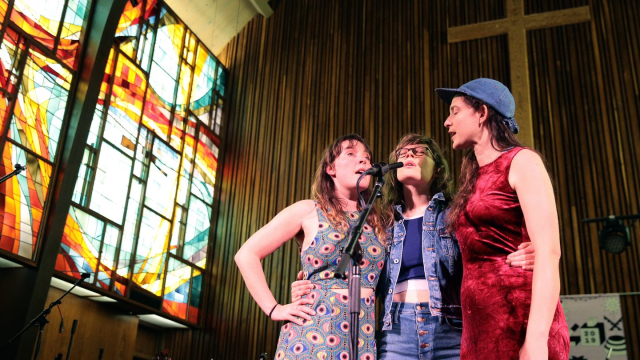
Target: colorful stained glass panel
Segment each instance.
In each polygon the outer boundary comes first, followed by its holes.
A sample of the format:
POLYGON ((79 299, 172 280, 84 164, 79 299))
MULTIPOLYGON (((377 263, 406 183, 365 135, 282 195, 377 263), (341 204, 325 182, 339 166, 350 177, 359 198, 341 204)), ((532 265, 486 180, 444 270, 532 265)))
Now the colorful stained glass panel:
POLYGON ((115 259, 120 231, 114 225, 107 224, 104 235, 104 239, 101 250, 99 263, 97 271, 97 285, 107 290, 109 289, 113 278, 113 274, 116 269, 115 259))
MULTIPOLYGON (((119 56, 116 65, 113 82, 113 87, 110 105, 112 107, 118 108, 123 115, 127 117, 129 121, 139 123, 142 111, 142 104, 147 84, 146 77, 142 71, 124 56, 119 56)), ((137 134, 137 127, 136 131, 132 133, 131 138, 135 138, 135 134, 137 134)))
POLYGON ((86 13, 87 9, 87 5, 85 1, 75 0, 69 0, 67 9, 65 15, 65 20, 63 23, 63 28, 61 38, 71 40, 80 40, 80 33, 81 29, 86 13))
POLYGON ((176 113, 183 117, 186 116, 187 104, 186 102, 189 94, 189 90, 191 85, 191 81, 193 74, 192 67, 185 62, 183 62, 181 69, 179 83, 179 90, 177 95, 176 104, 176 113))
POLYGON ((178 69, 180 65, 180 56, 182 48, 182 44, 185 32, 185 27, 172 15, 164 9, 162 9, 157 34, 153 58, 153 62, 157 64, 165 71, 167 75, 175 81, 178 75, 178 69))
POLYGON ((142 69, 148 70, 148 62, 154 34, 153 29, 157 16, 157 0, 150 0, 146 1, 136 1, 135 5, 130 1, 128 1, 122 14, 116 32, 116 43, 123 52, 132 58, 136 58, 137 62, 142 65, 142 69), (140 32, 140 38, 137 37, 140 32), (144 4, 147 7, 143 8, 144 4))
MULTIPOLYGON (((75 271, 93 271, 95 284, 127 297, 132 283, 163 299, 160 310, 170 315, 196 323, 198 317, 210 228, 219 143, 220 115, 224 102, 226 71, 193 34, 167 9, 152 0, 128 3, 118 25, 117 38, 108 62, 73 198, 74 203, 88 208, 101 219, 101 233, 90 236, 78 226, 78 208, 74 207, 71 225, 65 231, 86 243, 94 245, 95 251, 80 250, 65 243, 56 268, 71 274, 75 271)), ((69 0, 78 11, 65 16, 65 23, 75 23, 83 16, 78 0, 69 0)), ((63 31, 70 40, 78 37, 69 26, 63 31)))
POLYGON ((4 19, 6 12, 8 8, 8 4, 7 1, 9 0, 0 0, 0 19, 4 19))
POLYGON ((19 72, 17 68, 19 59, 25 48, 24 42, 20 38, 17 33, 10 29, 7 29, 2 44, 0 47, 0 87, 10 94, 14 92, 16 86, 18 74, 19 72))
POLYGON ((89 208, 93 210, 118 224, 122 224, 127 196, 132 165, 132 160, 128 157, 106 142, 102 146, 98 161, 89 208))
POLYGON ((201 296, 203 280, 203 275, 201 271, 194 269, 193 273, 191 289, 191 293, 189 299, 188 319, 187 320, 193 323, 197 323, 201 301, 201 296))
POLYGON ((211 208, 196 197, 192 196, 189 203, 187 222, 185 229, 183 252, 183 258, 188 261, 202 268, 205 268, 207 246, 209 238, 209 233, 211 214, 211 208))
POLYGON ((136 233, 136 227, 140 218, 141 210, 140 202, 142 197, 143 185, 139 178, 133 177, 131 182, 131 186, 129 192, 129 197, 127 209, 127 215, 125 218, 124 230, 120 246, 120 254, 118 260, 114 290, 121 295, 125 294, 128 284, 128 280, 132 255, 134 252, 134 242, 137 238, 136 233))
POLYGON ((183 58, 189 65, 193 66, 196 54, 197 47, 198 41, 197 39, 191 31, 187 31, 185 37, 183 49, 183 58))
POLYGON ((213 90, 216 64, 214 59, 205 47, 201 45, 198 49, 191 93, 190 110, 205 124, 210 126, 210 114, 213 97, 213 90))
POLYGON ((195 170, 193 174, 192 187, 191 192, 203 200, 207 204, 212 204, 213 200, 213 192, 217 167, 218 143, 218 139, 205 128, 201 126, 200 130, 199 141, 197 147, 195 162, 195 170))
POLYGON ((62 24, 62 29, 58 46, 58 56, 74 68, 75 59, 81 37, 81 33, 83 29, 83 22, 87 13, 87 5, 86 0, 69 0, 65 14, 65 18, 62 24))
POLYGON ((179 154, 175 152, 172 148, 157 140, 153 147, 153 151, 151 155, 149 170, 149 179, 147 185, 147 190, 145 196, 145 205, 167 218, 172 218, 173 206, 175 198, 175 189, 177 188, 178 172, 180 161, 179 154))
POLYGON ((151 21, 148 23, 144 23, 140 40, 140 45, 137 54, 136 58, 142 69, 146 71, 149 71, 150 62, 151 58, 151 53, 153 41, 155 37, 155 33, 153 29, 156 17, 154 16, 149 19, 151 21))
POLYGON ((12 177, 0 185, 0 220, 2 224, 2 232, 0 238, 0 248, 17 255, 30 259, 34 257, 37 241, 42 219, 45 200, 47 196, 52 169, 51 165, 38 159, 7 141, 3 148, 2 165, 0 169, 0 176, 5 176, 15 170, 15 164, 27 165, 27 169, 20 174, 12 177))
POLYGON ((7 98, 2 94, 0 94, 0 134, 2 134, 4 126, 5 121, 4 120, 8 115, 8 110, 10 103, 8 98, 7 98))
POLYGON ((65 1, 61 0, 16 0, 14 4, 13 12, 11 16, 12 21, 35 39, 50 49, 54 49, 54 41, 59 28, 65 1))
POLYGON ((10 127, 10 138, 46 159, 53 162, 55 158, 69 91, 71 74, 51 59, 45 57, 37 52, 31 51, 27 60, 13 117, 10 127))
MULTIPOLYGON (((178 204, 184 206, 186 203, 190 181, 191 174, 192 170, 193 154, 192 141, 187 141, 187 145, 184 150, 183 154, 180 179, 179 180, 178 191, 176 201, 178 204)), ((192 137, 186 139, 193 139, 192 137)))
POLYGON ((55 269, 65 274, 79 279, 82 272, 92 274, 87 282, 92 282, 95 276, 95 272, 98 264, 98 256, 101 244, 104 228, 104 222, 90 215, 83 211, 72 206, 67 217, 60 251, 57 258, 55 269))
POLYGON ((147 93, 143 118, 143 124, 146 126, 164 140, 168 139, 170 128, 170 123, 172 100, 169 102, 165 102, 159 95, 154 87, 153 81, 151 81, 150 87, 147 93))
POLYGON ((224 107, 224 101, 217 95, 215 95, 215 103, 212 116, 212 127, 215 133, 219 135, 222 121, 222 115, 224 107))
POLYGON ((186 216, 187 214, 184 208, 176 204, 174 215, 173 227, 170 245, 170 252, 175 255, 179 249, 181 239, 183 239, 186 227, 186 216))
POLYGON ((148 291, 158 296, 162 295, 162 282, 164 275, 164 269, 169 237, 169 232, 170 222, 164 219, 152 211, 143 208, 139 235, 135 258, 134 270, 132 280, 137 284, 148 291))
POLYGON ((137 133, 139 128, 138 124, 133 121, 124 113, 119 109, 114 107, 110 107, 106 119, 103 137, 124 153, 130 156, 133 156, 135 147, 134 139, 137 137, 137 133))
POLYGON ((80 165, 80 169, 72 197, 72 201, 85 207, 88 203, 87 191, 95 174, 93 164, 95 160, 95 153, 90 147, 86 147, 83 154, 82 162, 80 165))
POLYGON ((189 297, 189 292, 191 276, 191 267, 173 258, 169 258, 164 293, 165 293, 162 310, 174 316, 184 319, 186 319, 187 313, 187 305, 189 297))
POLYGON ((107 95, 111 93, 111 79, 113 75, 113 69, 115 56, 115 52, 112 47, 109 56, 105 69, 105 73, 101 84, 100 91, 98 98, 98 104, 104 108, 107 95))
POLYGON ((76 69, 76 62, 83 29, 83 24, 87 15, 87 0, 69 0, 66 10, 65 17, 61 22, 65 4, 65 0, 15 0, 11 19, 14 23, 38 42, 51 50, 56 49, 56 57, 72 68, 76 69))
POLYGON ((140 1, 134 6, 131 1, 127 1, 125 8, 120 18, 115 37, 116 44, 119 44, 120 51, 122 51, 130 57, 133 57, 136 45, 137 36, 140 24, 140 20, 143 10, 144 1, 140 1))
POLYGON ((225 86, 226 82, 227 72, 222 66, 218 66, 217 68, 216 89, 218 93, 222 96, 225 96, 225 86))

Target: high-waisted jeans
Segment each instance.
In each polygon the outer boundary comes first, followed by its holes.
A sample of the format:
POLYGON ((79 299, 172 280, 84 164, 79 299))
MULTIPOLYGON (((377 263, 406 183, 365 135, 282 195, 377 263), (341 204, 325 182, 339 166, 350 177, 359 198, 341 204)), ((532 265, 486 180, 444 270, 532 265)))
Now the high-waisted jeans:
POLYGON ((391 308, 392 330, 380 331, 378 338, 378 360, 415 359, 428 360, 459 359, 462 330, 462 320, 448 318, 441 316, 432 316, 429 310, 428 303, 405 303, 393 302, 391 308))

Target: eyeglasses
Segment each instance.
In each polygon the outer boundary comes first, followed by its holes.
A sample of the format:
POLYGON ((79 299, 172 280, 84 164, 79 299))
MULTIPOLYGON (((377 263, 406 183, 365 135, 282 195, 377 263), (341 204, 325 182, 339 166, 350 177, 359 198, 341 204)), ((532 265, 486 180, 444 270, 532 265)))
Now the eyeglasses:
POLYGON ((404 158, 408 156, 410 152, 411 153, 416 157, 421 157, 427 154, 428 153, 430 153, 433 158, 433 154, 430 148, 425 146, 418 146, 420 147, 406 148, 401 148, 397 150, 396 149, 395 155, 397 159, 404 158))

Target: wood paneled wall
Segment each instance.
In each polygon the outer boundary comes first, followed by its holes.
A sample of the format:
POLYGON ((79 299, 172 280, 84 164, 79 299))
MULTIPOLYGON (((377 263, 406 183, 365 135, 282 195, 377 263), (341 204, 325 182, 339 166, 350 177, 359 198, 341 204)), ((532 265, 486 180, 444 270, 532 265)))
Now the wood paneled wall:
MULTIPOLYGON (((54 359, 60 352, 64 359, 90 360, 99 359, 100 349, 104 349, 103 359, 124 360, 129 360, 133 358, 139 318, 133 315, 123 315, 121 311, 110 309, 103 304, 74 295, 69 293, 62 301, 61 312, 55 307, 47 318, 50 322, 45 329, 38 359, 54 359), (69 347, 74 320, 78 320, 70 352, 69 347), (59 332, 61 313, 64 320, 64 328, 62 333, 59 332)), ((62 290, 51 287, 47 299, 47 305, 54 301, 64 294, 62 290)), ((36 327, 28 331, 37 332, 36 327)))
MULTIPOLYGON (((230 102, 226 120, 221 166, 222 184, 217 212, 216 241, 210 266, 214 273, 206 287, 201 330, 171 332, 166 341, 175 359, 257 359, 262 351, 273 357, 280 324, 268 320, 249 295, 232 258, 244 241, 287 205, 308 197, 314 168, 322 149, 336 137, 354 131, 370 140, 376 161, 385 161, 395 142, 406 132, 426 132, 443 145, 456 175, 460 166, 461 152, 453 152, 443 124, 448 111, 432 89, 459 85, 476 77, 492 77, 510 85, 508 49, 506 35, 448 45, 446 28, 503 18, 506 10, 502 1, 480 0, 416 1, 342 1, 284 0, 271 2, 276 12, 268 19, 256 18, 232 41, 223 55, 229 69, 230 102)), ((640 248, 638 223, 630 230, 634 245, 621 255, 606 254, 598 248, 597 225, 582 225, 581 219, 615 214, 639 214, 640 168, 639 90, 640 86, 639 5, 637 1, 583 0, 525 0, 527 14, 591 5, 592 22, 527 32, 536 148, 545 156, 556 185, 562 240, 562 294, 578 294, 640 291, 640 248)), ((278 301, 287 302, 290 285, 300 267, 296 246, 290 242, 263 261, 266 277, 278 301)), ((640 306, 639 296, 625 296, 623 303, 629 358, 640 358, 637 347, 640 306)))

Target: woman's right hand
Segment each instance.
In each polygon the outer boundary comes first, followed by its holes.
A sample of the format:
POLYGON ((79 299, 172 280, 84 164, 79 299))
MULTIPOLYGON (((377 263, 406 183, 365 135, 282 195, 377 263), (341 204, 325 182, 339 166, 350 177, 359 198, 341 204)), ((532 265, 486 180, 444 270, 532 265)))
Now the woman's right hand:
POLYGON ((302 296, 309 294, 311 290, 315 288, 315 285, 312 284, 310 280, 302 280, 303 276, 302 270, 297 275, 297 281, 295 281, 291 284, 291 288, 292 302, 302 299, 302 296))
POLYGON ((276 306, 271 315, 271 319, 277 321, 290 321, 303 326, 305 322, 311 320, 311 316, 315 315, 315 311, 308 306, 307 305, 313 304, 314 300, 307 298, 303 298, 289 304, 276 306))

